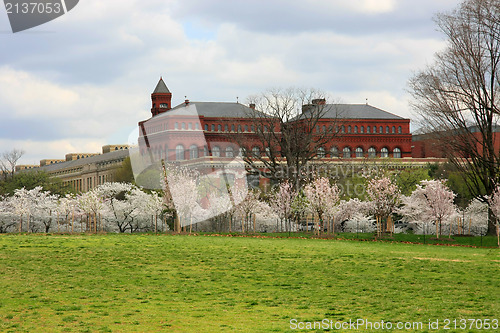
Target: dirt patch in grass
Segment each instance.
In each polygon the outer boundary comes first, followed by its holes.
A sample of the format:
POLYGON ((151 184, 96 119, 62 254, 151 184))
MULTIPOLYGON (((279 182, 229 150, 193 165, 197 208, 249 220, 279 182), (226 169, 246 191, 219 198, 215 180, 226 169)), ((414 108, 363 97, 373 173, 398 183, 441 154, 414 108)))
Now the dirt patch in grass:
POLYGON ((429 258, 417 257, 413 257, 413 259, 422 260, 439 261, 457 262, 472 262, 469 260, 451 259, 439 258, 429 258))

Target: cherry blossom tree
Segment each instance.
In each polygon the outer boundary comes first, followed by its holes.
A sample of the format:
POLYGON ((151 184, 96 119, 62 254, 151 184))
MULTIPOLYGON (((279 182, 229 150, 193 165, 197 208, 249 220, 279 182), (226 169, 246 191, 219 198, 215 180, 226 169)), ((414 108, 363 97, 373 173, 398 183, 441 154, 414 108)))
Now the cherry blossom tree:
POLYGON ((241 222, 241 230, 243 233, 248 230, 251 222, 252 217, 254 218, 253 223, 253 228, 255 233, 256 227, 255 215, 260 209, 262 207, 259 198, 259 193, 256 191, 233 191, 233 196, 237 202, 241 202, 235 207, 235 214, 240 218, 241 222))
POLYGON ((78 206, 82 212, 86 214, 87 218, 87 230, 97 232, 97 219, 100 214, 105 208, 104 201, 103 197, 99 194, 98 187, 92 190, 84 193, 78 196, 78 206))
POLYGON ((369 202, 367 206, 368 211, 376 217, 378 229, 378 236, 380 236, 388 230, 387 219, 392 215, 396 208, 400 203, 401 194, 397 185, 387 176, 371 178, 367 183, 366 192, 369 202))
POLYGON ((280 185, 275 193, 271 196, 271 205, 270 205, 278 217, 288 225, 288 229, 291 230, 291 220, 293 216, 293 204, 297 194, 292 185, 287 181, 283 181, 280 185))
POLYGON ((8 204, 8 199, 4 198, 5 197, 0 196, 0 233, 5 233, 14 228, 16 223, 15 221, 14 214, 13 215, 8 204))
POLYGON ((496 218, 495 220, 497 239, 498 246, 500 247, 500 221, 499 223, 500 215, 500 185, 497 185, 497 186, 492 194, 489 199, 490 207, 492 211, 496 218))
POLYGON ((199 189, 196 181, 199 175, 197 172, 185 168, 175 167, 171 167, 166 170, 164 191, 166 196, 170 195, 171 199, 170 205, 175 206, 176 228, 175 232, 181 232, 180 228, 188 225, 192 225, 193 220, 196 222, 204 220, 205 213, 200 204, 200 200, 199 189))
POLYGON ((344 228, 352 230, 358 231, 360 227, 365 232, 373 229, 373 220, 370 220, 369 216, 369 203, 362 201, 357 198, 353 198, 349 200, 341 200, 338 206, 337 211, 335 215, 335 220, 343 224, 344 228))
POLYGON ((39 191, 33 194, 32 199, 34 222, 39 222, 47 234, 50 230, 54 221, 54 215, 57 215, 57 208, 59 197, 58 195, 54 195, 47 191, 39 191))
MULTIPOLYGON (((318 216, 319 222, 319 230, 323 230, 325 220, 330 221, 334 216, 337 210, 340 199, 340 190, 335 184, 331 185, 329 179, 325 177, 319 177, 304 187, 304 193, 309 203, 309 207, 311 211, 318 216)), ((328 222, 328 230, 330 230, 329 224, 328 222)))
MULTIPOLYGON (((19 219, 19 231, 21 234, 23 227, 23 218, 26 217, 29 222, 30 217, 30 208, 31 208, 29 191, 24 188, 15 190, 13 195, 7 199, 7 204, 10 209, 10 211, 14 213, 19 219)), ((30 224, 27 221, 28 229, 30 224)))
POLYGON ((429 220, 435 223, 436 229, 436 238, 439 238, 442 230, 442 222, 453 215, 457 211, 453 202, 455 194, 448 188, 443 180, 423 180, 420 183, 412 194, 404 200, 404 205, 400 212, 400 213, 414 218, 420 221, 424 222, 429 220))
POLYGON ((71 232, 75 231, 74 230, 74 221, 77 214, 77 208, 78 202, 75 196, 71 194, 66 194, 65 196, 59 199, 57 210, 59 217, 65 223, 63 223, 67 228, 69 225, 70 218, 71 220, 71 232))
POLYGON ((157 192, 153 192, 149 195, 148 195, 146 200, 145 205, 143 208, 146 212, 147 214, 151 215, 154 219, 154 229, 155 233, 158 232, 158 217, 162 217, 161 216, 164 211, 166 207, 163 198, 157 192))

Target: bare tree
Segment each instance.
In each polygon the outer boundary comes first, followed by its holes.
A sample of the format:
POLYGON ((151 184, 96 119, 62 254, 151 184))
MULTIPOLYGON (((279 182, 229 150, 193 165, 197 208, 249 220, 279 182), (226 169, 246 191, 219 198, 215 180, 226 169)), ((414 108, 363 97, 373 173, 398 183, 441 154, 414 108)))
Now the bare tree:
POLYGON ((300 187, 308 176, 307 167, 309 162, 325 156, 325 145, 333 140, 338 131, 338 126, 334 126, 339 115, 336 105, 326 103, 325 94, 313 89, 306 90, 293 88, 286 89, 273 89, 251 97, 248 100, 252 110, 249 116, 258 146, 264 151, 254 150, 249 146, 248 137, 243 134, 237 138, 239 145, 246 148, 246 152, 243 157, 246 163, 253 169, 264 168, 267 172, 266 176, 274 181, 280 182, 286 179, 296 188, 300 187))
POLYGON ((13 177, 17 163, 22 156, 26 153, 22 150, 16 149, 15 148, 10 151, 9 151, 2 153, 0 161, 0 170, 4 177, 5 180, 9 174, 13 177))
MULTIPOLYGON (((447 48, 436 56, 436 62, 410 79, 410 90, 414 98, 414 107, 421 116, 425 130, 433 135, 441 143, 443 150, 449 159, 462 173, 471 193, 480 197, 491 195, 500 177, 500 160, 499 151, 494 148, 495 136, 494 131, 498 131, 500 84, 500 2, 496 0, 465 0, 454 12, 437 15, 436 21, 441 31, 446 35, 448 43, 447 48)), ((488 234, 494 234, 495 230, 493 215, 490 208, 488 228, 488 234)))

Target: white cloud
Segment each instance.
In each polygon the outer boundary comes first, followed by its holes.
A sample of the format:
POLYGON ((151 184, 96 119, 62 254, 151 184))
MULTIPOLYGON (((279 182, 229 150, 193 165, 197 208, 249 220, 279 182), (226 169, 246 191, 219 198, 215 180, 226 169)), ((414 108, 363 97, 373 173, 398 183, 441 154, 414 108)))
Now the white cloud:
POLYGON ((91 152, 108 143, 115 143, 126 136, 122 132, 150 116, 150 94, 161 74, 173 93, 174 104, 182 102, 186 94, 190 100, 233 101, 272 87, 301 86, 321 89, 348 103, 364 103, 367 97, 370 104, 405 117, 411 117, 405 86, 412 72, 432 61, 433 53, 443 48, 444 44, 434 29, 431 18, 435 11, 454 8, 456 0, 424 0, 417 2, 399 0, 278 0, 274 1, 220 0, 125 0, 118 3, 110 1, 85 0, 62 18, 50 23, 51 33, 0 34, 0 43, 4 51, 0 60, 0 129, 8 127, 9 131, 0 134, 0 152, 13 147, 26 149, 28 156, 60 158, 70 151, 91 152))
POLYGON ((70 107, 78 102, 80 98, 78 94, 70 90, 35 76, 25 71, 17 71, 5 66, 0 67, 0 102, 5 105, 0 112, 2 117, 7 115, 1 113, 7 112, 11 113, 11 116, 20 117, 38 116, 43 115, 49 117, 57 116, 61 111, 70 107), (10 110, 14 111, 13 115, 10 110))

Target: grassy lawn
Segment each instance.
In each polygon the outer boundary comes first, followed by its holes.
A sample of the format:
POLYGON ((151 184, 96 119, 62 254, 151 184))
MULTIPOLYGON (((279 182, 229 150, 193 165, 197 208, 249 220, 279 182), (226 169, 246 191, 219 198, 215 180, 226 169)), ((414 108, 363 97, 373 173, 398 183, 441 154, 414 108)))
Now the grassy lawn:
MULTIPOLYGON (((443 235, 438 239, 433 235, 422 235, 403 233, 399 233, 397 234, 383 236, 383 238, 378 241, 393 242, 407 242, 419 244, 433 244, 459 246, 490 247, 494 247, 498 248, 497 236, 468 236, 452 235, 451 238, 447 235, 443 235)), ((376 233, 335 233, 335 235, 323 233, 318 237, 325 238, 329 238, 357 240, 368 240, 366 241, 376 240, 376 233)), ((288 233, 285 232, 281 233, 263 233, 260 235, 278 237, 291 238, 295 237, 316 238, 316 234, 312 232, 294 232, 288 233)))
MULTIPOLYGON (((320 321, 326 318, 335 321, 363 318, 371 321, 414 322, 449 318, 500 319, 500 251, 496 249, 482 249, 386 243, 303 239, 269 239, 201 236, 107 235, 0 235, 0 332, 209 332, 232 331, 251 332, 290 331, 290 320, 307 321, 320 321)), ((401 330, 405 332, 449 332, 477 330, 429 330, 425 324, 423 330, 401 330)))

